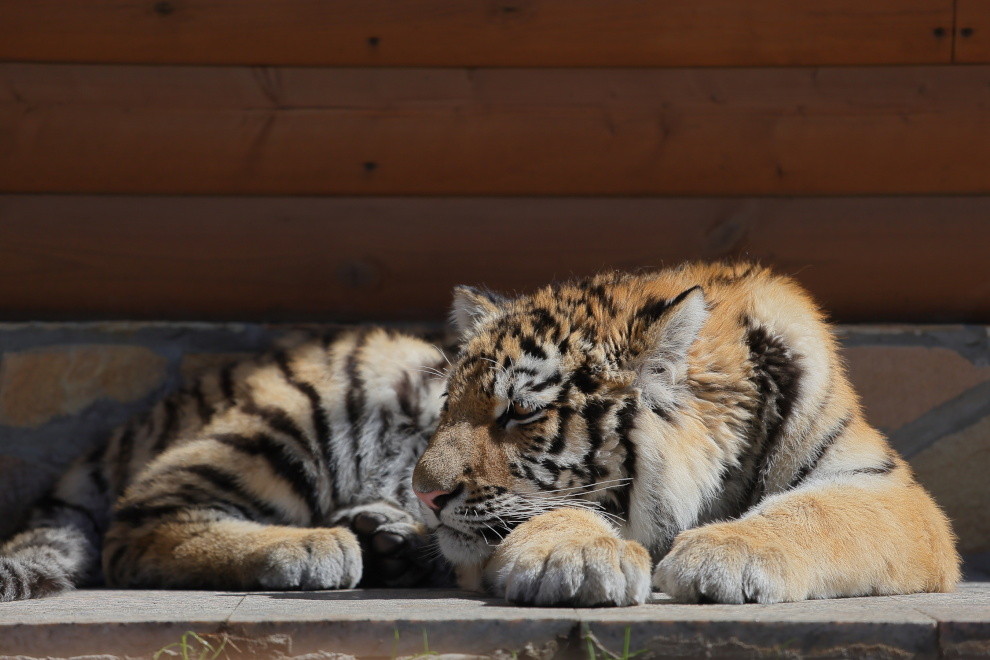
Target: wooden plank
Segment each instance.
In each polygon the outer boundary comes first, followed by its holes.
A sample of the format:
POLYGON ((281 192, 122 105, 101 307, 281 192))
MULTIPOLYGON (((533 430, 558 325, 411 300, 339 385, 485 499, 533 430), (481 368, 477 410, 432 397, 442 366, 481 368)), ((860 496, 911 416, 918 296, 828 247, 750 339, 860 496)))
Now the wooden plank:
POLYGON ((29 196, 0 196, 0 319, 21 321, 43 319, 338 320, 443 320, 453 284, 468 283, 508 292, 530 290, 554 279, 590 274, 606 268, 631 269, 671 265, 686 259, 754 258, 797 276, 840 321, 990 322, 989 197, 793 198, 314 198, 29 196))
POLYGON ((1 0, 0 5, 0 60, 56 62, 234 64, 357 66, 675 66, 898 64, 948 63, 951 56, 952 0, 609 0, 338 0, 86 0, 1 0))
POLYGON ((244 194, 499 195, 711 195, 990 193, 990 135, 986 122, 990 99, 990 67, 899 67, 731 69, 309 69, 0 65, 0 192, 244 194))
POLYGON ((990 63, 990 3, 985 0, 957 0, 955 47, 954 62, 974 64, 990 63))

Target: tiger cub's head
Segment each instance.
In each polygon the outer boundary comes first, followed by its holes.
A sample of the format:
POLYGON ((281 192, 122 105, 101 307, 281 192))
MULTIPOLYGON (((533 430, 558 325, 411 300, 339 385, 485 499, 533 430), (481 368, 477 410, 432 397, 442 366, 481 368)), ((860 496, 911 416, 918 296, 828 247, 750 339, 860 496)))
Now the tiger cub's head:
POLYGON ((439 521, 437 535, 442 553, 457 565, 479 565, 512 528, 534 515, 563 505, 596 508, 618 521, 628 515, 631 479, 635 476, 637 457, 628 437, 641 414, 667 415, 676 408, 684 387, 688 352, 707 316, 705 297, 699 287, 664 295, 643 291, 632 276, 605 274, 584 281, 555 285, 513 300, 465 287, 456 288, 452 318, 462 336, 460 353, 450 369, 439 426, 415 469, 412 486, 439 521))

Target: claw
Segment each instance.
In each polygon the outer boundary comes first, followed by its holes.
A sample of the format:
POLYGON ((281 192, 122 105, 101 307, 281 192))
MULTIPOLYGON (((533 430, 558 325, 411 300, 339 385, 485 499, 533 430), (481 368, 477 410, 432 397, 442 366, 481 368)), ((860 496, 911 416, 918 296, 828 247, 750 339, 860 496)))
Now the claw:
POLYGON ((389 532, 379 532, 373 536, 371 543, 373 550, 380 555, 388 556, 392 555, 401 550, 407 545, 406 539, 402 536, 398 534, 389 532))
POLYGON ((387 518, 382 514, 371 512, 362 512, 355 517, 352 523, 352 527, 357 534, 367 535, 371 535, 383 524, 387 522, 387 518))

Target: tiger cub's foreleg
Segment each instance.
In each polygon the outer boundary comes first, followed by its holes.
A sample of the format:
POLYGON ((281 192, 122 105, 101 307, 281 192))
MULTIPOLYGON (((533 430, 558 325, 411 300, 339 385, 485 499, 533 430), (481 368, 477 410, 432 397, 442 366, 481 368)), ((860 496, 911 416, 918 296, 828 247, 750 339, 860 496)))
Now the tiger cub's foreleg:
POLYGON ((772 496, 736 521, 711 524, 684 531, 677 537, 670 553, 659 563, 654 574, 654 585, 681 602, 711 601, 729 603, 795 601, 805 599, 941 591, 950 591, 960 575, 952 537, 943 515, 922 488, 908 479, 897 479, 896 470, 908 475, 908 469, 897 458, 898 466, 892 475, 858 475, 772 496))
POLYGON ((237 589, 301 589, 305 590, 351 588, 357 585, 362 573, 361 550, 356 536, 346 528, 304 528, 264 524, 231 518, 209 511, 185 512, 172 519, 159 521, 137 529, 124 524, 116 524, 107 535, 103 556, 105 574, 109 585, 116 587, 237 589))

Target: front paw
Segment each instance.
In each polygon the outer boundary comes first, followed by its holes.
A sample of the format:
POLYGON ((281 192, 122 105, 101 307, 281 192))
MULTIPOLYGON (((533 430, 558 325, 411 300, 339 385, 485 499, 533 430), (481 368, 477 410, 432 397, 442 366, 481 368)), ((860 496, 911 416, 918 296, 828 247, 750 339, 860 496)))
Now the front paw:
POLYGON ((308 530, 292 530, 296 532, 269 544, 262 550, 258 582, 263 589, 291 589, 312 590, 354 588, 362 574, 362 560, 360 547, 354 535, 348 530, 340 528, 319 528, 308 530))
POLYGON ((403 588, 421 586, 453 586, 454 578, 444 563, 438 560, 435 552, 431 552, 429 533, 423 524, 415 521, 408 513, 386 503, 373 503, 356 507, 340 513, 333 522, 346 525, 356 534, 361 547, 364 566, 364 572, 359 586, 363 588, 403 588))
POLYGON ((766 603, 800 600, 806 597, 803 585, 806 581, 800 571, 795 570, 784 551, 771 540, 750 537, 732 528, 734 523, 723 523, 685 531, 678 536, 671 551, 656 567, 652 584, 679 602, 766 603))
POLYGON ((570 509, 561 509, 537 516, 516 528, 496 550, 485 571, 485 580, 491 591, 513 603, 544 606, 624 606, 644 603, 650 593, 649 575, 651 562, 647 552, 639 543, 622 539, 596 515, 590 512, 570 509))

